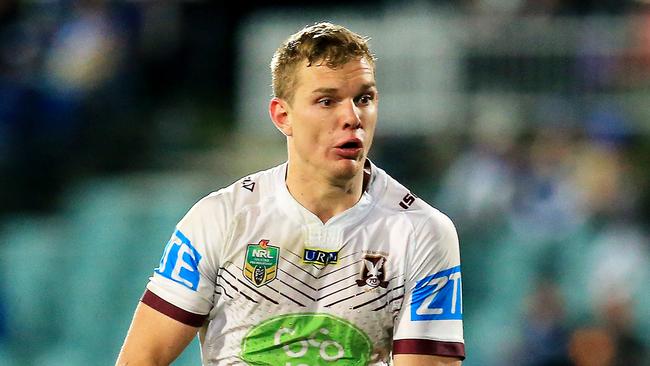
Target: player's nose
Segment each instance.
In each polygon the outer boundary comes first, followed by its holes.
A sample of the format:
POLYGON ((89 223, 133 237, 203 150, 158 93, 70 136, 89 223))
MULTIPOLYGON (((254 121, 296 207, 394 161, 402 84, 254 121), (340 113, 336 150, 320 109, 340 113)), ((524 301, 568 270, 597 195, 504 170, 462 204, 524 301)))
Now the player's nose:
POLYGON ((359 107, 355 103, 353 99, 348 100, 342 105, 341 120, 343 124, 343 128, 346 129, 350 128, 352 129, 356 129, 361 127, 361 112, 359 107))

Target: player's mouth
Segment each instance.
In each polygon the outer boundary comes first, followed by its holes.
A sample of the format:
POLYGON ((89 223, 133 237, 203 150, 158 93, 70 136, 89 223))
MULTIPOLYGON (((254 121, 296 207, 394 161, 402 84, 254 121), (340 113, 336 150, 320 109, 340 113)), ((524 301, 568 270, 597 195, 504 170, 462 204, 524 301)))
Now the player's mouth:
POLYGON ((338 155, 344 158, 349 159, 355 159, 362 153, 363 149, 363 143, 360 139, 356 138, 352 138, 344 141, 335 146, 335 150, 338 155))

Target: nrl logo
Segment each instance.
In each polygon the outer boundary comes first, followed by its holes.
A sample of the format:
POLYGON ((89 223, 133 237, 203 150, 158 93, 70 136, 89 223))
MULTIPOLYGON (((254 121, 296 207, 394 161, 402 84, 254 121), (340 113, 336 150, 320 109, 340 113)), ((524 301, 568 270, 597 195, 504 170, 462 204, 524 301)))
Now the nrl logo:
POLYGON ((259 244, 249 244, 248 243, 243 271, 243 275, 253 284, 258 287, 260 287, 267 284, 276 278, 277 271, 277 267, 279 260, 279 247, 268 245, 269 240, 260 240, 259 244))
POLYGON ((386 259, 385 257, 381 256, 375 256, 365 255, 364 260, 365 268, 362 269, 361 279, 357 279, 356 282, 359 287, 366 285, 372 288, 375 288, 379 286, 383 288, 387 287, 389 282, 385 280, 385 270, 383 269, 386 259))

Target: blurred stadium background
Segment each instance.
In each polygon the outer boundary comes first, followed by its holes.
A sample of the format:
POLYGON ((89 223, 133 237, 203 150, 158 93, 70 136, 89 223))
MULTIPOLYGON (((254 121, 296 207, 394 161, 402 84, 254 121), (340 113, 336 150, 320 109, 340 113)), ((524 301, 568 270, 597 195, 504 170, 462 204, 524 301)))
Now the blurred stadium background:
MULTIPOLYGON (((0 0, 0 328, 0 365, 108 365, 114 362, 138 299, 176 222, 196 200, 246 174, 284 161, 284 138, 274 130, 265 112, 271 91, 268 64, 274 48, 288 34, 319 19, 339 22, 372 38, 371 44, 378 57, 378 81, 382 97, 379 129, 371 158, 420 196, 449 215, 458 225, 463 263, 465 328, 468 358, 464 365, 650 365, 650 238, 650 2, 627 0, 538 0, 388 1, 350 5, 341 1, 307 7, 296 2, 234 2, 228 5, 203 1, 40 1, 0 0)), ((194 342, 175 365, 199 365, 198 344, 194 342)))

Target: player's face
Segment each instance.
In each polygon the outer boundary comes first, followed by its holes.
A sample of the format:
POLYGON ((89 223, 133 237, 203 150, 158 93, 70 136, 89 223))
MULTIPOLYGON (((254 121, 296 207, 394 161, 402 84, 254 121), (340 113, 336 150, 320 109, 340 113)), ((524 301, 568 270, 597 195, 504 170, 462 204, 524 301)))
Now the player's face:
POLYGON ((360 173, 373 140, 377 117, 378 95, 372 66, 364 59, 350 61, 341 67, 333 69, 325 65, 304 66, 298 70, 297 85, 292 103, 288 108, 288 118, 291 124, 290 149, 293 153, 293 164, 306 169, 308 174, 325 174, 332 179, 350 179, 360 173))

